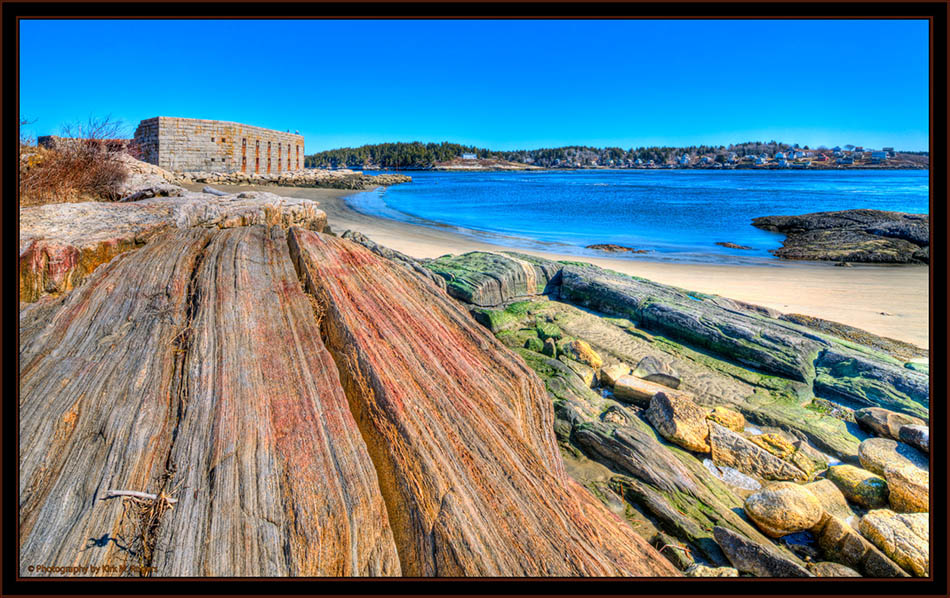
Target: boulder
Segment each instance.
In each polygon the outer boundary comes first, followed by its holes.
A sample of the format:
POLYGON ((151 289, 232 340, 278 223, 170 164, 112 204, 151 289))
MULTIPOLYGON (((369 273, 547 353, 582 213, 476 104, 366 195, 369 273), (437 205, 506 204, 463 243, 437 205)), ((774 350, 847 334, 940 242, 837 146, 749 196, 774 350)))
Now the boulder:
POLYGON ((730 530, 717 526, 713 530, 715 539, 735 568, 741 572, 749 573, 758 577, 814 577, 811 573, 793 561, 781 555, 773 549, 743 536, 730 530))
POLYGON ((747 514, 760 529, 768 535, 775 538, 811 529, 822 519, 823 509, 817 498, 803 486, 790 482, 775 482, 750 495, 745 502, 745 510, 747 514))
POLYGON ((623 363, 617 363, 604 366, 600 371, 600 381, 601 385, 613 388, 617 380, 624 376, 630 375, 630 367, 623 363))
POLYGON ((621 401, 638 405, 647 408, 653 396, 661 392, 669 396, 674 396, 687 400, 691 400, 691 396, 681 391, 674 391, 658 383, 647 381, 637 377, 624 375, 614 381, 613 390, 615 398, 621 401))
POLYGON ((552 322, 538 322, 536 325, 537 332, 540 339, 545 341, 551 339, 557 342, 563 338, 563 333, 559 327, 552 322))
POLYGON ((927 457, 909 445, 894 440, 882 438, 871 438, 862 442, 858 451, 860 462, 864 468, 879 475, 883 475, 888 467, 910 467, 929 471, 929 462, 927 457))
MULTIPOLYGON (((289 245, 304 287, 323 308, 320 331, 339 369, 340 381, 378 473, 387 503, 403 573, 412 576, 576 576, 679 575, 678 571, 589 492, 568 477, 556 442, 552 404, 540 380, 525 363, 473 320, 457 302, 418 277, 407 277, 403 269, 346 240, 293 228, 289 245)), ((571 373, 563 363, 548 360, 571 373)))
POLYGON ((856 410, 854 414, 857 422, 877 436, 899 440, 899 430, 906 425, 925 425, 924 421, 908 415, 877 407, 870 407, 856 410))
POLYGON ((709 430, 705 418, 708 412, 706 408, 700 407, 685 397, 659 392, 652 396, 646 415, 647 419, 662 436, 671 442, 694 452, 708 453, 710 449, 709 442, 709 430))
POLYGON ((750 436, 749 440, 779 458, 792 464, 809 476, 827 467, 827 462, 821 459, 816 452, 803 449, 806 445, 800 440, 790 441, 778 434, 771 433, 750 436))
POLYGON ((600 368, 603 364, 603 358, 595 351, 591 347, 587 342, 578 339, 572 340, 560 346, 561 352, 569 358, 573 360, 581 363, 595 370, 600 368))
POLYGON ((454 297, 467 303, 483 307, 494 307, 516 299, 547 294, 556 291, 561 265, 549 260, 512 252, 489 252, 475 251, 455 256, 445 256, 426 262, 423 266, 445 279, 447 292, 454 297))
POLYGON ((710 567, 696 563, 687 568, 684 572, 687 577, 739 577, 739 571, 732 567, 710 567))
POLYGON ((829 467, 825 474, 827 479, 833 482, 849 501, 866 508, 879 508, 888 504, 888 487, 886 482, 883 478, 868 471, 851 465, 844 464, 829 467))
POLYGON ((737 411, 723 406, 715 406, 706 418, 709 420, 715 422, 735 432, 740 433, 744 431, 746 425, 746 421, 743 415, 737 411))
POLYGON ((673 389, 677 389, 680 384, 680 378, 673 368, 652 356, 646 356, 641 360, 633 371, 633 375, 648 381, 654 382, 673 389))
POLYGON ((768 480, 807 480, 807 474, 793 465, 773 455, 764 449, 738 434, 714 422, 709 422, 709 441, 711 446, 712 460, 718 465, 724 465, 735 468, 744 473, 768 480))
POLYGON ((544 351, 545 343, 536 336, 533 336, 526 339, 523 346, 524 348, 534 352, 541 353, 544 351))
POLYGON ((905 425, 899 429, 899 440, 908 444, 928 454, 930 447, 929 442, 929 428, 924 425, 905 425))
MULTIPOLYGON (((559 420, 571 418, 572 433, 571 440, 591 459, 608 465, 612 471, 621 473, 610 478, 610 485, 638 510, 648 515, 707 562, 717 566, 730 564, 713 539, 712 528, 717 525, 729 528, 760 543, 768 543, 769 539, 741 516, 742 501, 729 486, 718 479, 691 454, 661 442, 653 429, 638 417, 630 416, 623 426, 612 426, 605 421, 591 422, 583 420, 580 403, 577 410, 570 412, 562 407, 555 412, 559 420)), ((564 405, 573 401, 572 397, 561 393, 558 404, 564 405)), ((587 393, 594 394, 588 389, 581 389, 587 393)), ((795 560, 793 555, 786 557, 795 560)))
POLYGON ((900 467, 890 466, 884 471, 889 491, 889 500, 891 508, 895 511, 908 513, 915 512, 929 512, 929 472, 913 467, 900 467))
POLYGON ((557 358, 570 368, 573 372, 579 376, 586 386, 593 386, 595 378, 595 371, 588 365, 570 358, 566 355, 561 355, 557 358))
POLYGON ((901 568, 866 539, 855 529, 840 518, 835 516, 829 516, 813 531, 825 558, 852 568, 869 577, 906 577, 907 575, 901 568))
POLYGON ((819 502, 826 516, 831 516, 836 517, 842 520, 846 520, 856 515, 848 504, 844 495, 833 482, 828 479, 823 479, 811 483, 805 484, 803 487, 814 495, 819 502))
POLYGON ((557 355, 557 348, 555 342, 553 338, 548 338, 544 340, 544 341, 541 353, 555 359, 557 355))
POLYGON ((887 509, 871 510, 860 520, 859 529, 862 535, 875 545, 885 554, 907 571, 918 577, 929 577, 930 571, 929 513, 895 513, 887 509))
POLYGON ((810 563, 807 569, 818 577, 862 577, 862 575, 853 569, 837 563, 826 561, 810 563))

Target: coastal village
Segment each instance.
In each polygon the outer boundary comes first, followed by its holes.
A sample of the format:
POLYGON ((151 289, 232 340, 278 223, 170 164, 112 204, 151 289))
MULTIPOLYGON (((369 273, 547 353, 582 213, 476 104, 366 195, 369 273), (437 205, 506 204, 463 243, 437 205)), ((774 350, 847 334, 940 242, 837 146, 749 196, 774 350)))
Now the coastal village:
MULTIPOLYGON (((415 257, 379 243, 360 230, 331 230, 325 204, 300 192, 306 188, 365 189, 412 182, 409 176, 303 168, 303 137, 229 122, 161 117, 144 121, 137 131, 139 156, 128 155, 126 143, 60 139, 20 150, 21 204, 19 212, 19 575, 48 577, 47 565, 116 576, 313 577, 926 577, 930 575, 929 350, 845 324, 673 286, 588 263, 508 251, 443 251, 438 258, 415 257), (74 187, 48 185, 52 175, 67 179, 74 187)), ((760 218, 754 226, 787 234, 784 258, 877 264, 929 262, 929 215, 868 210, 760 218)), ((760 168, 889 167, 900 163, 900 152, 847 148, 716 156, 683 154, 676 163, 597 164, 635 168, 760 168)))
MULTIPOLYGON (((877 150, 858 147, 843 148, 836 146, 834 148, 822 150, 796 149, 766 153, 740 155, 735 152, 714 155, 708 154, 698 156, 685 153, 679 156, 675 161, 658 163, 653 160, 644 161, 639 159, 616 161, 609 158, 604 165, 595 160, 590 163, 590 167, 615 168, 662 168, 666 169, 681 168, 735 169, 740 168, 767 169, 795 169, 851 167, 918 168, 927 163, 918 157, 912 157, 908 154, 898 154, 892 146, 877 150)), ((564 166, 577 168, 585 166, 578 161, 564 166)))

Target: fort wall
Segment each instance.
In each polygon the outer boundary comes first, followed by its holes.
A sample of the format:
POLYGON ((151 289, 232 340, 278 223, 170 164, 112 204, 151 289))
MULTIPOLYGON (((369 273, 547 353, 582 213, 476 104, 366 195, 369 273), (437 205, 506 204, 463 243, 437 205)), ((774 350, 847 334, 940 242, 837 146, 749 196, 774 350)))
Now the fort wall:
POLYGON ((156 117, 141 121, 135 133, 134 139, 145 161, 172 171, 238 172, 271 174, 304 169, 304 140, 302 136, 233 122, 169 117, 156 117))

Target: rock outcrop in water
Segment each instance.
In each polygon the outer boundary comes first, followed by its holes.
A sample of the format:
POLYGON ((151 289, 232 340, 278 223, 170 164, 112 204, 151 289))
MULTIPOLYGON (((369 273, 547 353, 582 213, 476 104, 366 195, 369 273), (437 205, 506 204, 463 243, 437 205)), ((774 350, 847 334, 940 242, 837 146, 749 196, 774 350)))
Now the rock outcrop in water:
MULTIPOLYGON (((553 410, 538 376, 429 279, 351 242, 279 221, 269 227, 249 219, 231 228, 167 224, 142 246, 105 261, 70 289, 22 307, 20 318, 20 574, 32 563, 71 565, 130 564, 124 575, 139 574, 143 565, 153 576, 552 576, 677 576, 677 570, 630 527, 567 475, 556 444, 553 410)), ((81 228, 63 238, 82 239, 81 228)), ((103 204, 121 214, 123 206, 103 204)))
POLYGON ((795 216, 766 216, 753 219, 753 226, 767 230, 787 234, 782 247, 771 252, 782 259, 877 263, 929 263, 929 215, 863 209, 831 212, 821 212, 795 216))

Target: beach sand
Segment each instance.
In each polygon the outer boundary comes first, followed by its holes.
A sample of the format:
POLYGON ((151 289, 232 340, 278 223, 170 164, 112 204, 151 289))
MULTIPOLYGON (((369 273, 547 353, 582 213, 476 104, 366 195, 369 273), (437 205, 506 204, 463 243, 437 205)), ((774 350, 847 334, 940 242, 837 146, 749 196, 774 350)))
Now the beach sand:
MULTIPOLYGON (((879 335, 912 343, 923 348, 929 348, 929 269, 924 266, 857 265, 850 268, 836 267, 830 264, 779 262, 774 266, 716 265, 656 262, 633 258, 593 258, 514 248, 513 250, 547 258, 585 261, 610 269, 699 292, 723 296, 775 309, 781 312, 803 314, 851 325, 879 335)), ((329 189, 260 187, 256 189, 295 197, 305 197, 317 200, 328 216, 328 223, 336 234, 352 229, 363 233, 376 242, 414 257, 427 258, 476 250, 497 251, 505 249, 504 245, 481 241, 449 230, 417 225, 365 215, 348 208, 343 198, 354 191, 329 189)), ((246 190, 254 188, 226 186, 222 190, 246 190)), ((203 185, 188 185, 196 191, 203 185)))

